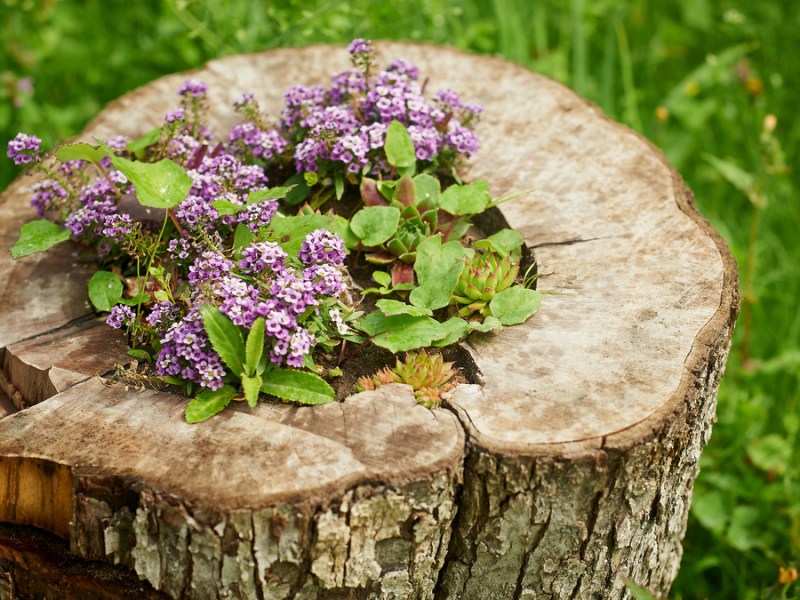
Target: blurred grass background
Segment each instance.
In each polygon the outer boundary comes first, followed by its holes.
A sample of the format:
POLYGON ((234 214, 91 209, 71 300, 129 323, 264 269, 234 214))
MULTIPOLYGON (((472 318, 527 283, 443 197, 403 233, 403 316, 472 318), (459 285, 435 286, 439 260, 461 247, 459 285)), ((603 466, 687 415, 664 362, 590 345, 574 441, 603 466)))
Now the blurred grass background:
MULTIPOLYGON (((681 572, 671 594, 675 598, 800 598, 791 570, 800 560, 800 475, 798 437, 800 423, 800 211, 798 171, 792 163, 800 140, 800 119, 794 119, 800 90, 800 61, 796 60, 800 3, 777 0, 675 0, 669 3, 652 0, 398 0, 387 4, 362 0, 284 0, 255 2, 227 0, 0 0, 0 144, 22 131, 43 137, 46 148, 75 133, 110 100, 160 75, 201 65, 206 60, 233 53, 317 42, 347 43, 354 37, 424 40, 447 44, 475 52, 500 55, 557 79, 599 105, 607 114, 644 134, 662 149, 695 193, 700 209, 726 238, 741 268, 743 306, 726 375, 719 396, 719 421, 703 458, 690 518, 681 572)), ((0 159, 0 190, 16 175, 11 161, 0 159)))

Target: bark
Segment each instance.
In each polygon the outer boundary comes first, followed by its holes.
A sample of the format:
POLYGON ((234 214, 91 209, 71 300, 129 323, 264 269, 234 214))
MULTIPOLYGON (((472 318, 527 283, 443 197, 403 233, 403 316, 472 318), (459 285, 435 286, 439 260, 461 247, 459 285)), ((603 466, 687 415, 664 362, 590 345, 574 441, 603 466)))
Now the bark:
MULTIPOLYGON (((43 527, 68 539, 71 555, 127 567, 170 598, 627 598, 624 577, 666 595, 679 566, 688 508, 701 450, 707 442, 738 305, 735 265, 725 244, 695 209, 690 194, 656 149, 560 85, 512 64, 442 48, 380 43, 383 64, 402 55, 430 77, 429 90, 449 87, 487 108, 479 129, 483 149, 467 165, 467 179, 486 178, 494 195, 523 189, 523 197, 501 206, 501 218, 522 233, 536 257, 540 289, 550 291, 534 319, 496 334, 475 336, 465 345, 481 383, 457 387, 443 410, 432 413, 416 405, 408 387, 394 386, 350 397, 343 403, 311 408, 261 404, 254 410, 232 410, 199 427, 182 423, 183 399, 171 394, 108 385, 98 378, 125 357, 119 342, 96 325, 85 303, 86 258, 53 252, 13 262, 3 253, 0 267, 15 278, 0 291, 0 359, 0 520, 43 527)), ((252 91, 269 112, 276 115, 288 85, 321 83, 349 65, 342 48, 314 47, 224 58, 191 75, 210 84, 211 128, 220 134, 237 120, 227 104, 241 92, 252 91)), ((163 78, 110 104, 82 136, 139 135, 160 123, 187 73, 163 78)), ((24 180, 20 179, 1 198, 0 240, 7 248, 25 217, 24 180)), ((0 569, 0 591, 15 583, 9 569, 0 569)))

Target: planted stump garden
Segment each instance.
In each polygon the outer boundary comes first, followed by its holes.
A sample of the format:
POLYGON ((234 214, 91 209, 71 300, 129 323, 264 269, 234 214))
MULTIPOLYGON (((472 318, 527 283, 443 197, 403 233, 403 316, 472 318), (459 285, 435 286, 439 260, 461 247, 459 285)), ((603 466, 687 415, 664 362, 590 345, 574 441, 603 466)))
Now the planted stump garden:
MULTIPOLYGON (((538 314, 520 326, 471 336, 458 352, 460 367, 475 377, 451 391, 440 410, 418 405, 409 386, 389 385, 322 406, 302 407, 266 402, 225 411, 207 422, 191 425, 183 420, 184 396, 109 381, 115 365, 129 360, 124 334, 106 327, 85 299, 93 256, 62 248, 12 261, 8 252, 22 223, 34 216, 27 202, 31 177, 19 177, 0 198, 0 365, 0 597, 335 598, 626 598, 625 578, 665 595, 677 573, 693 484, 715 414, 715 401, 738 308, 736 267, 723 240, 697 212, 689 191, 655 148, 559 84, 501 60, 430 46, 378 43, 380 57, 404 57, 417 64, 436 86, 450 86, 486 108, 477 130, 483 144, 463 175, 466 180, 486 179, 494 196, 516 189, 527 192, 494 215, 523 236, 536 261, 543 298, 538 314)), ((347 66, 345 53, 330 47, 308 47, 224 58, 191 75, 209 83, 212 127, 225 131, 232 124, 231 95, 250 90, 275 114, 288 85, 320 83, 347 66)), ((184 75, 162 78, 113 102, 86 129, 80 139, 123 134, 135 137, 158 125, 184 75)))

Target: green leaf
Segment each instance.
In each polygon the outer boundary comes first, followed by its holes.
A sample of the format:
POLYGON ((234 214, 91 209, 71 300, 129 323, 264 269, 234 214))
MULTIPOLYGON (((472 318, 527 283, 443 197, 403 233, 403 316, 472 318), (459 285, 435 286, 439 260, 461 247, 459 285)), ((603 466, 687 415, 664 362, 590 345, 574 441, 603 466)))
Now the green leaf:
POLYGON ((192 180, 183 168, 168 158, 154 163, 135 162, 115 155, 107 145, 98 140, 100 144, 105 150, 111 161, 113 166, 125 175, 135 187, 137 199, 141 205, 157 208, 168 209, 178 204, 186 198, 192 186, 192 180))
POLYGON ((107 271, 96 271, 88 283, 88 292, 89 298, 95 308, 101 311, 110 312, 114 306, 122 300, 123 284, 115 274, 107 271))
POLYGON ((502 329, 503 325, 501 321, 496 317, 490 315, 481 322, 472 321, 468 323, 469 329, 472 331, 476 331, 482 333, 502 329))
POLYGON ((635 599, 636 600, 658 600, 658 597, 645 588, 637 584, 632 580, 628 578, 624 578, 625 585, 635 599))
POLYGON ((19 238, 10 250, 12 257, 15 259, 46 250, 58 243, 68 240, 71 234, 70 230, 62 230, 54 223, 45 219, 38 219, 25 224, 21 227, 19 238))
POLYGON ((747 448, 747 456, 755 466, 767 472, 773 472, 781 475, 785 473, 791 462, 793 450, 792 444, 788 440, 777 434, 772 433, 751 442, 747 448))
POLYGON ((156 143, 159 140, 162 130, 160 126, 149 131, 140 137, 128 143, 126 149, 131 153, 138 157, 141 157, 146 149, 156 143))
POLYGON ((400 168, 410 167, 416 163, 416 159, 415 150, 412 138, 405 127, 399 121, 393 120, 387 128, 386 139, 384 147, 387 159, 390 165, 400 168))
POLYGON ((730 494, 714 491, 700 494, 696 494, 691 505, 691 513, 701 524, 705 528, 717 534, 721 534, 727 525, 732 507, 730 503, 731 498, 730 494))
POLYGON ((130 306, 136 306, 150 301, 150 294, 139 294, 131 298, 120 298, 116 303, 124 304, 130 306))
POLYGON ((361 330, 373 337, 373 342, 377 345, 388 349, 394 353, 430 346, 433 341, 444 338, 448 333, 442 324, 432 318, 425 316, 418 317, 404 314, 392 316, 386 316, 376 310, 358 323, 361 330))
POLYGON ((472 245, 477 248, 486 248, 492 250, 502 256, 506 256, 510 254, 518 254, 524 241, 523 236, 516 231, 511 229, 505 228, 483 240, 479 240, 472 245))
POLYGON ((217 200, 211 203, 212 205, 220 216, 232 216, 237 214, 242 211, 246 210, 248 207, 245 205, 237 204, 228 200, 217 200))
POLYGON ((242 374, 241 381, 243 390, 248 404, 251 408, 255 407, 258 401, 259 394, 262 383, 262 379, 261 375, 249 376, 245 374, 242 374))
POLYGON ((352 235, 349 231, 348 221, 340 216, 311 214, 272 219, 267 229, 269 233, 267 240, 276 242, 291 256, 296 256, 307 234, 321 228, 335 233, 341 237, 349 247, 348 240, 352 235))
POLYGON ((730 522, 726 533, 726 537, 731 546, 743 552, 751 549, 757 545, 763 533, 763 524, 760 522, 764 519, 762 511, 754 506, 743 505, 739 505, 734 507, 731 513, 730 522))
POLYGON ((141 349, 131 349, 126 353, 134 358, 150 362, 152 359, 150 353, 145 350, 141 349))
POLYGON ((237 392, 233 387, 226 385, 217 390, 205 390, 197 395, 187 406, 185 410, 185 417, 187 422, 191 424, 200 422, 213 416, 223 410, 230 402, 232 398, 236 396, 237 392))
POLYGON ((65 145, 58 148, 55 152, 56 157, 62 162, 77 160, 84 160, 95 164, 99 163, 106 154, 102 148, 96 147, 83 142, 65 145))
POLYGON ((470 330, 470 327, 467 321, 458 317, 453 317, 442 323, 443 330, 447 332, 443 338, 435 340, 433 344, 434 347, 441 347, 453 344, 465 337, 470 330))
POLYGON ((372 277, 375 282, 384 287, 389 287, 391 284, 391 275, 383 271, 377 270, 373 272, 372 277))
POLYGON ((275 187, 264 190, 258 190, 250 193, 247 198, 246 205, 249 206, 269 200, 284 198, 295 186, 293 184, 288 186, 275 187))
POLYGON ((431 309, 418 307, 399 301, 388 299, 381 299, 376 302, 376 306, 384 315, 389 316, 404 314, 414 316, 431 316, 432 312, 431 309))
POLYGON ((232 374, 239 376, 243 371, 243 359, 245 355, 245 349, 241 334, 239 330, 226 315, 217 308, 210 305, 202 305, 201 310, 203 325, 213 348, 224 362, 232 374))
POLYGON ((484 211, 491 201, 491 197, 488 191, 488 183, 484 180, 479 180, 467 185, 453 185, 447 188, 442 194, 440 198, 439 205, 442 209, 453 215, 471 215, 478 214, 484 211))
POLYGON ((282 399, 312 405, 329 403, 334 400, 334 390, 319 376, 310 372, 284 369, 276 369, 264 373, 261 391, 282 399))
POLYGON ((299 204, 305 200, 311 190, 311 186, 308 185, 302 173, 296 173, 285 182, 291 186, 291 190, 286 194, 285 199, 286 203, 290 205, 295 205, 299 204))
POLYGON ((337 200, 341 200, 344 193, 344 179, 341 172, 337 170, 334 174, 335 195, 337 200))
POLYGON ((441 244, 441 234, 426 239, 417 246, 414 268, 419 286, 411 291, 409 299, 413 305, 434 310, 447 305, 458 281, 460 275, 464 268, 465 249, 456 240, 441 244))
POLYGON ((428 210, 438 207, 441 187, 439 179, 428 174, 423 173, 414 177, 415 195, 415 205, 422 210, 428 210))
POLYGON ((232 248, 236 250, 245 248, 251 244, 252 242, 253 235, 249 228, 245 223, 239 223, 234 232, 234 236, 232 244, 232 248))
POLYGON ((400 217, 400 209, 390 206, 373 206, 363 208, 354 214, 350 222, 350 227, 353 232, 362 242, 366 246, 371 247, 378 246, 390 238, 397 230, 400 217))
POLYGON ((518 286, 514 286, 498 293, 492 299, 489 305, 492 315, 499 319, 502 324, 508 326, 522 323, 535 313, 539 307, 541 299, 541 292, 518 286))
POLYGON ((264 348, 265 326, 265 321, 264 317, 258 317, 253 324, 248 334, 246 343, 245 362, 245 369, 247 374, 251 375, 255 374, 263 353, 264 348))
POLYGON ((765 208, 766 204, 766 197, 758 188, 756 176, 746 171, 729 160, 724 160, 709 154, 704 154, 703 158, 709 162, 719 173, 722 177, 747 197, 757 208, 765 208))

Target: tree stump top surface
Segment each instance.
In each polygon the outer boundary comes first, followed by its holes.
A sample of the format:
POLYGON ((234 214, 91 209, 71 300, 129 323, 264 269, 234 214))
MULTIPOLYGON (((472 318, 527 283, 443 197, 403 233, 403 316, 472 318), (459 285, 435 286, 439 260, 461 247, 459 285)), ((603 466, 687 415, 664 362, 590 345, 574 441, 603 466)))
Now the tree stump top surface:
MULTIPOLYGON (((377 45, 381 66, 398 57, 410 59, 429 80, 428 91, 450 88, 486 108, 478 130, 483 146, 470 161, 466 179, 486 178, 495 196, 513 190, 533 190, 500 208, 504 216, 534 250, 545 295, 538 313, 523 325, 471 339, 468 347, 483 377, 482 386, 466 385, 455 390, 448 410, 432 412, 416 405, 408 389, 398 385, 352 397, 342 404, 305 408, 262 404, 252 411, 229 411, 200 426, 182 422, 183 399, 164 393, 128 391, 85 378, 108 371, 113 364, 101 343, 86 348, 97 358, 95 374, 87 366, 52 398, 0 421, 0 457, 38 457, 77 469, 102 469, 192 501, 229 509, 326 497, 359 481, 412 481, 463 460, 464 429, 479 446, 504 454, 560 456, 605 447, 625 447, 647 438, 688 396, 711 346, 729 335, 736 309, 736 268, 724 242, 698 213, 679 177, 651 145, 557 83, 499 59, 469 55, 445 48, 383 42, 377 45)), ((237 121, 230 103, 246 91, 254 92, 262 107, 275 116, 281 107, 283 91, 291 85, 329 83, 330 75, 349 67, 344 48, 319 46, 229 57, 211 62, 201 71, 164 77, 111 103, 80 136, 139 135, 157 125, 178 102, 177 88, 188 75, 208 82, 213 128, 220 134, 237 121)), ((84 295, 90 260, 60 249, 16 261, 1 252, 0 346, 10 358, 26 364, 29 341, 91 314, 84 295)), ((32 216, 26 191, 32 179, 20 177, 0 199, 0 244, 9 248, 22 221, 32 216)))

